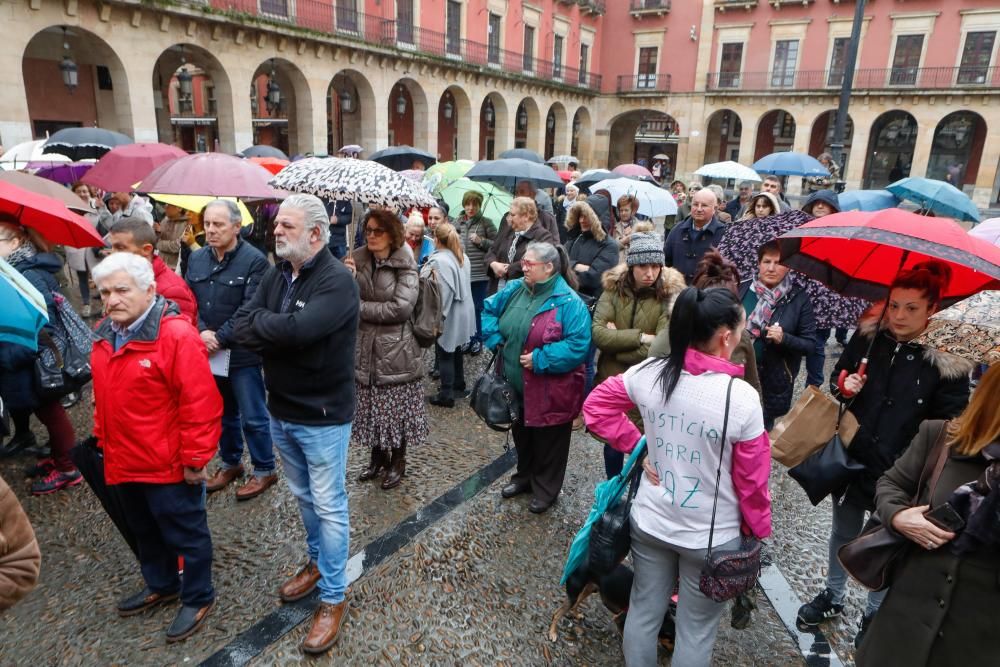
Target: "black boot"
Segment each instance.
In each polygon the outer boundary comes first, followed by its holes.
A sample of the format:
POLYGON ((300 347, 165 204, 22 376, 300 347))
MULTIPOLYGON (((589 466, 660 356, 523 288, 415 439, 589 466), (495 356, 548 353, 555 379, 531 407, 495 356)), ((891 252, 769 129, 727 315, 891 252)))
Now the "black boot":
POLYGON ((372 446, 371 451, 370 463, 367 468, 361 474, 357 479, 361 482, 369 481, 378 477, 382 470, 386 468, 388 464, 384 450, 380 447, 372 446))
POLYGON ((399 486, 405 474, 405 461, 406 447, 405 443, 398 448, 392 450, 388 471, 381 485, 382 490, 388 490, 399 486))
POLYGON ((25 430, 15 435, 0 447, 0 458, 10 457, 30 447, 36 446, 36 439, 31 431, 25 430))

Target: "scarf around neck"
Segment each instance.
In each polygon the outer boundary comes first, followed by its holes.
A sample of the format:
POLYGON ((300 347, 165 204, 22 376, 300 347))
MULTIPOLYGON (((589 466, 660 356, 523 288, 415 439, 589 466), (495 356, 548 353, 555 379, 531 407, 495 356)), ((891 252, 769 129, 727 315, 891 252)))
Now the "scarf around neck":
POLYGON ((1000 442, 994 442, 984 448, 981 453, 987 464, 981 476, 976 480, 958 487, 948 501, 965 520, 966 526, 949 545, 952 553, 960 556, 976 551, 981 548, 1000 548, 1000 494, 997 487, 1000 483, 1000 442))
POLYGON ((757 303, 753 311, 748 318, 747 327, 754 339, 760 337, 770 322, 776 305, 789 291, 790 283, 787 274, 784 279, 773 289, 766 287, 758 277, 754 279, 751 288, 758 297, 757 303))
POLYGON ((9 264, 16 267, 17 264, 28 260, 36 256, 37 251, 31 241, 24 239, 21 245, 8 256, 6 260, 9 264))

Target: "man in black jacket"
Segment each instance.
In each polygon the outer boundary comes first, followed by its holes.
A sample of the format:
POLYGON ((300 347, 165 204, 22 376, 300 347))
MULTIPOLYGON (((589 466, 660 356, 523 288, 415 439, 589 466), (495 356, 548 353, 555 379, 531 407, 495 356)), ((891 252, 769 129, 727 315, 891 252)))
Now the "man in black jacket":
POLYGON ((244 436, 253 466, 253 477, 235 493, 238 501, 248 500, 262 494, 276 482, 275 461, 271 439, 260 356, 232 343, 235 315, 241 306, 249 302, 270 266, 261 252, 240 238, 241 214, 234 201, 218 199, 206 205, 201 214, 207 245, 191 254, 187 265, 186 280, 198 304, 198 327, 203 343, 214 361, 213 372, 225 405, 219 449, 222 465, 207 482, 207 492, 219 491, 244 474, 242 460, 244 436))
POLYGON ((355 407, 354 360, 359 311, 359 290, 349 270, 326 249, 329 237, 329 217, 319 197, 295 193, 284 200, 276 217, 275 252, 282 261, 266 274, 254 297, 238 314, 235 341, 262 354, 271 418, 271 436, 280 453, 288 485, 298 501, 307 536, 309 562, 278 589, 282 601, 290 602, 307 597, 318 584, 321 599, 301 648, 308 653, 323 653, 334 644, 347 614, 346 568, 349 552, 349 517, 345 478, 347 450, 355 407))
POLYGON ((691 201, 691 213, 689 217, 674 227, 666 238, 664 246, 665 265, 679 270, 685 277, 686 283, 691 284, 698 264, 703 256, 710 248, 718 246, 722 239, 726 226, 715 217, 718 200, 715 194, 709 190, 702 188, 694 194, 691 201))

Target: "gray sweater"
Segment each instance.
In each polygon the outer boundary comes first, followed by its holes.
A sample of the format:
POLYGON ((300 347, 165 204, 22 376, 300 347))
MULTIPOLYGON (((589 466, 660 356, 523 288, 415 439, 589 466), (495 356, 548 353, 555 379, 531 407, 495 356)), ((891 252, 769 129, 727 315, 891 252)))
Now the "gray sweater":
POLYGON ((464 250, 471 264, 471 282, 487 281, 489 278, 484 260, 497 235, 497 229, 490 219, 480 215, 470 220, 463 215, 458 221, 464 250), (478 234, 480 243, 473 244, 468 237, 472 234, 478 234))

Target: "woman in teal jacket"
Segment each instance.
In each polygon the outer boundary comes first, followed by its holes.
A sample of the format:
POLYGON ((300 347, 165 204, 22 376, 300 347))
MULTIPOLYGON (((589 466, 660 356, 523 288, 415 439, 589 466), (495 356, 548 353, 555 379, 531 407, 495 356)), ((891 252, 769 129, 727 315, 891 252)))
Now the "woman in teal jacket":
POLYGON ((528 509, 534 513, 544 513, 557 499, 564 479, 573 420, 581 410, 584 388, 584 363, 591 340, 591 323, 588 311, 574 290, 575 280, 564 251, 544 242, 528 244, 522 263, 524 278, 508 282, 503 289, 486 300, 481 317, 485 346, 495 351, 500 345, 500 362, 506 377, 523 401, 522 419, 512 430, 518 457, 517 470, 501 493, 505 499, 531 491, 533 497, 528 509))

